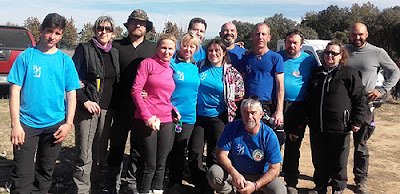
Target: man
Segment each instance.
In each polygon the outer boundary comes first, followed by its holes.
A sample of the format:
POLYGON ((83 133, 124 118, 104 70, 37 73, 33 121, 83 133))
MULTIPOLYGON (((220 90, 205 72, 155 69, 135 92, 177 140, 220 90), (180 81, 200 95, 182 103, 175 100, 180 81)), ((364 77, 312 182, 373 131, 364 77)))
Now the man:
POLYGON ((367 119, 367 123, 363 125, 359 131, 353 133, 354 145, 354 165, 353 172, 355 176, 355 182, 357 186, 358 193, 363 194, 368 193, 367 181, 369 160, 367 141, 372 134, 375 127, 373 109, 373 101, 378 99, 385 95, 398 81, 400 74, 398 68, 388 55, 386 51, 367 42, 368 34, 367 26, 362 23, 356 23, 350 27, 349 38, 351 45, 348 45, 349 54, 348 65, 361 71, 362 75, 362 82, 366 89, 368 103, 371 110, 370 118, 367 119), (377 87, 376 85, 379 69, 383 69, 386 79, 381 87, 377 87))
POLYGON ((227 48, 228 53, 231 61, 232 66, 238 69, 239 65, 239 63, 242 57, 247 50, 235 44, 236 43, 237 35, 238 37, 237 30, 235 24, 229 22, 222 25, 221 30, 219 34, 224 43, 227 48))
POLYGON ((243 75, 245 86, 245 95, 255 95, 259 96, 264 110, 264 114, 263 119, 264 123, 268 124, 275 129, 274 130, 278 137, 280 145, 284 145, 285 137, 284 132, 282 128, 283 124, 284 82, 284 69, 282 56, 270 50, 267 45, 271 38, 269 27, 264 23, 258 23, 253 30, 252 35, 252 39, 254 44, 254 48, 253 52, 243 56, 240 65, 239 70, 243 75))
POLYGON ((129 130, 131 131, 130 148, 130 155, 128 163, 128 173, 127 177, 128 185, 128 189, 132 192, 136 192, 136 181, 135 174, 137 167, 137 163, 139 159, 139 154, 135 147, 137 147, 135 139, 136 137, 134 133, 133 125, 135 107, 130 94, 131 88, 136 75, 137 67, 143 59, 153 57, 156 51, 154 42, 151 42, 145 39, 145 34, 153 28, 153 23, 149 20, 146 12, 137 8, 130 15, 124 25, 127 29, 128 33, 128 37, 113 42, 113 46, 119 50, 121 76, 119 86, 118 98, 112 100, 116 100, 119 106, 113 127, 113 133, 111 133, 110 142, 110 151, 108 159, 108 172, 107 177, 109 185, 107 186, 109 190, 117 192, 120 190, 121 179, 121 164, 123 160, 125 145, 129 130))
POLYGON ((286 133, 283 167, 284 177, 287 184, 287 189, 289 194, 298 194, 296 187, 298 181, 299 173, 298 166, 299 168, 300 149, 301 143, 304 136, 306 124, 306 107, 304 102, 306 93, 307 83, 313 69, 318 66, 318 64, 314 57, 300 51, 303 45, 304 37, 300 31, 295 29, 288 32, 285 39, 285 50, 280 51, 279 53, 283 58, 284 66, 285 110, 284 118, 285 122, 284 129, 286 133))
MULTIPOLYGON (((188 32, 192 32, 193 34, 197 35, 200 40, 200 44, 204 40, 205 36, 206 28, 207 28, 207 24, 205 20, 201 18, 194 18, 189 22, 188 31, 188 32)), ((206 48, 202 46, 200 46, 198 50, 193 54, 193 57, 196 61, 197 62, 206 58, 206 52, 205 50, 206 48)), ((178 41, 177 48, 177 52, 179 49, 179 43, 178 41)))
POLYGON ((14 147, 13 151, 15 167, 11 175, 13 182, 11 189, 11 193, 47 193, 52 183, 52 175, 55 165, 56 160, 61 150, 61 143, 72 128, 76 105, 76 89, 80 89, 79 79, 72 59, 66 54, 57 49, 56 45, 62 38, 66 23, 65 18, 56 13, 51 13, 46 16, 40 28, 41 36, 39 44, 35 47, 29 48, 18 56, 11 69, 7 81, 11 83, 10 90, 10 102, 9 102, 11 118, 11 142, 14 147), (36 152, 36 166, 33 160, 36 152), (67 108, 65 105, 65 93, 67 101, 67 108))
POLYGON ((250 98, 242 101, 241 106, 241 112, 242 118, 227 124, 218 142, 218 147, 217 158, 218 164, 214 164, 209 170, 207 174, 207 178, 210 185, 219 193, 236 193, 236 191, 243 193, 252 193, 256 191, 262 191, 262 193, 267 193, 286 194, 286 189, 282 182, 278 177, 280 170, 280 163, 282 160, 278 140, 272 129, 260 121, 263 114, 263 109, 261 104, 258 100, 250 98))

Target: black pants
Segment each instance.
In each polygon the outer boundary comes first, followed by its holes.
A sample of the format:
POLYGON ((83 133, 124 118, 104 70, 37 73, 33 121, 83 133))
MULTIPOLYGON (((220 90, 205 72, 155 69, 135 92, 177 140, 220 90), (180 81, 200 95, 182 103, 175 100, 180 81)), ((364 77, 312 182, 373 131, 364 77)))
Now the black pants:
POLYGON ((317 187, 322 187, 326 188, 328 186, 329 180, 333 190, 344 190, 347 186, 347 164, 350 147, 350 133, 342 134, 344 133, 331 133, 321 132, 310 129, 310 139, 312 154, 312 161, 315 169, 314 174, 314 182, 317 187))
POLYGON ((52 181, 52 176, 58 156, 61 150, 61 143, 55 144, 54 141, 56 140, 53 135, 65 121, 62 121, 55 125, 44 128, 34 128, 21 124, 25 132, 25 143, 20 146, 14 146, 13 150, 15 167, 12 172, 11 175, 13 182, 11 189, 11 193, 15 194, 40 193, 47 193, 50 188, 52 181), (35 152, 36 154, 36 166, 34 162, 35 152))
POLYGON ((284 174, 284 178, 288 186, 295 187, 297 185, 300 172, 298 168, 299 168, 300 151, 301 144, 304 137, 305 130, 306 124, 306 110, 305 103, 301 101, 295 101, 293 102, 285 102, 285 108, 284 119, 285 123, 284 128, 286 133, 286 137, 284 153, 284 157, 282 171, 284 174), (299 136, 297 140, 293 141, 289 138, 289 134, 291 134, 299 136))
POLYGON ((273 113, 275 113, 277 106, 276 108, 277 103, 274 99, 273 101, 261 101, 262 106, 264 113, 264 114, 261 120, 264 121, 262 122, 270 127, 271 127, 277 136, 279 143, 280 147, 281 146, 285 143, 286 135, 282 126, 277 127, 272 124, 269 119, 272 117, 273 113))
POLYGON ((368 174, 369 158, 369 153, 367 145, 367 141, 373 133, 375 128, 375 123, 373 120, 372 125, 368 124, 363 124, 360 129, 360 130, 354 133, 353 132, 354 150, 354 163, 353 172, 355 176, 354 180, 356 184, 361 183, 366 183, 368 174))
POLYGON ((128 187, 132 189, 136 188, 136 174, 138 162, 140 158, 140 154, 137 150, 137 144, 135 130, 134 125, 134 112, 126 108, 121 108, 116 114, 115 119, 112 126, 110 138, 110 142, 109 155, 107 159, 108 167, 107 177, 107 181, 108 187, 114 187, 119 191, 121 182, 121 175, 123 167, 123 159, 126 141, 128 136, 129 131, 131 131, 130 142, 130 153, 127 167, 128 171, 126 179, 128 183, 128 187))
POLYGON ((168 184, 169 186, 173 186, 175 184, 181 184, 182 178, 182 174, 184 169, 186 158, 186 152, 189 142, 194 126, 194 124, 187 124, 183 123, 182 127, 182 131, 179 133, 175 133, 175 138, 174 142, 173 147, 168 157, 169 178, 169 182, 168 184))
POLYGON ((203 156, 205 141, 207 141, 207 151, 206 164, 208 168, 217 163, 216 159, 217 145, 216 145, 223 131, 228 120, 227 117, 227 113, 226 111, 220 115, 216 117, 211 117, 197 116, 195 126, 193 130, 189 145, 189 167, 192 177, 193 184, 198 188, 203 188, 208 186, 206 175, 206 170, 203 165, 203 156))
POLYGON ((175 133, 173 127, 173 122, 165 123, 161 123, 160 130, 154 131, 150 128, 146 126, 142 120, 138 120, 134 122, 137 123, 137 136, 139 152, 141 156, 140 164, 138 169, 137 176, 137 181, 138 191, 141 193, 149 193, 149 190, 162 190, 165 172, 165 169, 167 157, 172 148, 175 133))

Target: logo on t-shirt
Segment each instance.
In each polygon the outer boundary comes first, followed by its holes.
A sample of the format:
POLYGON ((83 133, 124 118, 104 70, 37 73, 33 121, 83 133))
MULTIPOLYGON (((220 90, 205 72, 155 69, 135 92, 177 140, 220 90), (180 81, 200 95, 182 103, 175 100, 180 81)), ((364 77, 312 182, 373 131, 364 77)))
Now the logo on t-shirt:
POLYGON ((208 74, 204 72, 200 74, 200 80, 203 81, 204 81, 207 75, 208 74))
POLYGON ((184 81, 184 73, 179 71, 177 71, 178 77, 179 75, 178 80, 183 81, 184 81))
POLYGON ((253 151, 252 155, 253 159, 257 162, 260 162, 264 157, 264 152, 262 150, 258 149, 257 149, 253 151))
POLYGON ((237 146, 237 154, 239 155, 243 155, 244 153, 244 149, 246 148, 239 143, 237 146))
POLYGON ((293 70, 292 75, 296 77, 301 77, 301 75, 300 71, 294 71, 293 70))
POLYGON ((246 69, 247 73, 251 73, 251 65, 246 65, 246 69))
POLYGON ((33 77, 35 77, 40 78, 41 72, 41 67, 37 66, 38 65, 33 65, 33 77))

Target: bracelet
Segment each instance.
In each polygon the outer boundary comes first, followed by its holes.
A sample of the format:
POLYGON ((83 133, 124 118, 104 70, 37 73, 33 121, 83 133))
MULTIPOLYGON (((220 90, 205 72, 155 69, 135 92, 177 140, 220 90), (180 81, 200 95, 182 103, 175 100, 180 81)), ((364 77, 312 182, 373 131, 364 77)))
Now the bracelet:
POLYGON ((253 182, 255 189, 255 191, 258 191, 258 186, 256 182, 253 182))
POLYGON ((73 127, 73 124, 69 123, 70 122, 65 122, 65 124, 71 126, 69 127, 73 127))

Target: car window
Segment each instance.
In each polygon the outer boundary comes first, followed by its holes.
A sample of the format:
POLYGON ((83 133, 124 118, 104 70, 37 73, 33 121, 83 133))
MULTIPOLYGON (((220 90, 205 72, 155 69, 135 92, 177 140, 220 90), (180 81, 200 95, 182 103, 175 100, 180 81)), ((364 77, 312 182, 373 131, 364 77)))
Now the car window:
POLYGON ((24 50, 29 47, 32 47, 32 42, 27 32, 26 31, 16 30, 4 29, 0 29, 0 48, 11 48, 24 50))

